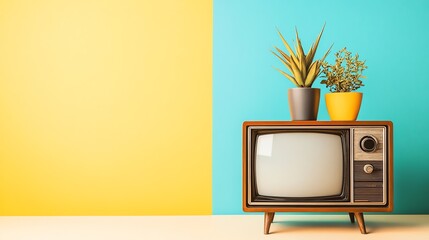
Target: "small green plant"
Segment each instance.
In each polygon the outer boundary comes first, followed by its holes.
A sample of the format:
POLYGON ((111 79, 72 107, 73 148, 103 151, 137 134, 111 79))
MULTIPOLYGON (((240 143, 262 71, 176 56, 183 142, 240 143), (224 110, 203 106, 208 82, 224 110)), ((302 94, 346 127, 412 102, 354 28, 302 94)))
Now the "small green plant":
POLYGON ((320 68, 322 63, 331 50, 332 45, 325 54, 322 59, 313 61, 319 42, 324 30, 324 25, 315 42, 313 44, 307 54, 304 53, 300 38, 299 37, 297 29, 295 30, 296 34, 296 47, 295 45, 296 54, 292 49, 279 30, 278 33, 283 43, 286 48, 289 55, 278 47, 275 47, 277 53, 273 51, 272 52, 286 67, 292 75, 289 74, 277 68, 276 68, 281 74, 287 78, 294 84, 298 87, 311 87, 315 80, 320 74, 320 68))
POLYGON ((323 70, 322 71, 325 79, 320 82, 327 85, 325 86, 332 92, 349 92, 354 91, 364 85, 361 80, 362 79, 367 78, 361 74, 367 67, 364 61, 359 61, 359 55, 352 56, 351 52, 347 51, 347 49, 343 48, 335 54, 336 60, 334 65, 330 65, 328 62, 324 61, 322 65, 323 70))

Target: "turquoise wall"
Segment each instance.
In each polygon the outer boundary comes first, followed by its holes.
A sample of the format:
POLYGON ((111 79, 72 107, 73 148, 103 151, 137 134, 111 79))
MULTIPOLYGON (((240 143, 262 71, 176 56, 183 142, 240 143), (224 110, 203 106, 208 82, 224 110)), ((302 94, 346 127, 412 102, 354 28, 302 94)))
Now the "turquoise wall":
MULTIPOLYGON (((429 1, 375 1, 371 0, 351 1, 295 1, 275 0, 271 1, 255 0, 215 0, 214 5, 213 95, 213 214, 242 214, 241 201, 241 125, 244 120, 290 120, 287 103, 286 90, 294 86, 274 70, 273 66, 282 67, 280 63, 270 52, 274 45, 281 46, 281 42, 276 33, 276 26, 280 29, 288 40, 292 41, 295 25, 307 50, 326 21, 326 28, 319 47, 318 57, 334 42, 333 53, 345 46, 354 53, 358 52, 362 59, 366 59, 368 64, 366 86, 360 89, 364 96, 358 120, 392 120, 394 124, 394 135, 395 213, 429 213, 429 140, 429 100, 427 87, 429 82, 428 70, 429 62, 429 1)), ((329 120, 323 97, 319 112, 319 120, 329 120)), ((322 88, 322 94, 328 91, 317 81, 314 86, 322 88)), ((333 54, 327 59, 332 61, 333 54)))

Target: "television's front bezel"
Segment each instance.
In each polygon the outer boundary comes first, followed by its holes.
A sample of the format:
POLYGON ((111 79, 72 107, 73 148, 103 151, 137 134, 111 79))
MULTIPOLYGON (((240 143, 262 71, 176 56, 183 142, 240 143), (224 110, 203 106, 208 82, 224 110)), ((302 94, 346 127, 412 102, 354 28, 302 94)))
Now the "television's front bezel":
POLYGON ((332 203, 336 204, 339 202, 350 202, 350 162, 349 143, 350 129, 306 128, 258 127, 252 127, 248 129, 250 136, 248 145, 250 145, 248 161, 249 165, 249 176, 248 181, 250 181, 249 198, 249 204, 262 205, 260 204, 276 205, 276 203, 304 204, 310 204, 314 205, 319 203, 321 204, 332 203), (339 136, 341 138, 341 142, 343 167, 342 186, 341 193, 337 195, 308 197, 288 197, 266 196, 258 194, 258 189, 256 181, 256 173, 255 164, 256 158, 257 138, 262 135, 271 134, 278 134, 281 133, 311 133, 330 134, 339 136))
MULTIPOLYGON (((393 194, 394 196, 393 179, 393 123, 390 121, 244 121, 242 128, 242 137, 243 143, 242 152, 243 162, 242 166, 243 173, 242 177, 243 189, 242 193, 243 199, 242 204, 244 212, 334 212, 392 212, 394 207, 393 194), (285 205, 273 205, 267 204, 249 205, 248 186, 247 180, 249 176, 248 171, 248 151, 247 147, 248 141, 248 131, 249 127, 275 127, 298 128, 341 128, 345 129, 366 128, 384 128, 384 145, 385 179, 385 199, 384 203, 357 203, 352 201, 348 203, 344 202, 330 203, 328 205, 315 203, 300 203, 285 205)), ((353 146, 350 146, 350 151, 353 152, 353 146)), ((351 168, 351 177, 354 168, 351 168)))
MULTIPOLYGON (((244 212, 392 212, 394 207, 393 194, 393 124, 391 121, 244 121, 242 128, 242 155, 243 159, 242 170, 243 171, 242 178, 243 189, 242 194, 243 198, 242 205, 244 212), (362 202, 358 203, 352 200, 349 202, 327 202, 323 203, 309 202, 289 203, 278 205, 267 202, 263 203, 251 204, 248 192, 249 188, 248 183, 249 176, 248 161, 249 152, 247 147, 249 140, 247 135, 249 127, 266 128, 296 128, 301 129, 305 128, 332 129, 343 129, 366 128, 381 127, 385 129, 384 142, 385 151, 384 152, 385 156, 383 161, 385 162, 385 186, 386 198, 384 203, 374 203, 370 202, 366 203, 362 202)), ((350 165, 351 171, 350 176, 353 176, 353 169, 350 165)), ((350 146, 350 151, 353 152, 353 146, 350 146)), ((350 192, 351 198, 353 198, 353 193, 350 192)), ((350 180, 350 184, 353 185, 352 181, 350 180)))

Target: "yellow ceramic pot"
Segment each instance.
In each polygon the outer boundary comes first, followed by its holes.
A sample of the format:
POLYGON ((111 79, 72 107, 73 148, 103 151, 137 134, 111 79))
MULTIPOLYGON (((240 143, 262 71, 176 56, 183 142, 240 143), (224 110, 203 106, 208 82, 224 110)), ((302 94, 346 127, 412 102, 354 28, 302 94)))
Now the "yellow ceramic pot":
POLYGON ((341 93, 326 93, 325 97, 327 108, 331 120, 344 121, 352 121, 356 120, 359 112, 363 94, 359 92, 343 92, 341 93))

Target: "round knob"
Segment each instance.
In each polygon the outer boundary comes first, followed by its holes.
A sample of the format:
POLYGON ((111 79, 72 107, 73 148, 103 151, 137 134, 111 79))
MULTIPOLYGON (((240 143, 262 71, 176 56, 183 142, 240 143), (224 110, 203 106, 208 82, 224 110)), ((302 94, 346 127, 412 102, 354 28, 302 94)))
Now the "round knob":
POLYGON ((363 169, 365 173, 370 174, 374 171, 374 169, 373 165, 369 164, 365 164, 367 165, 364 165, 363 169))
POLYGON ((360 147, 363 151, 368 152, 372 152, 376 151, 378 143, 376 138, 372 136, 365 136, 361 139, 360 143, 360 147))

